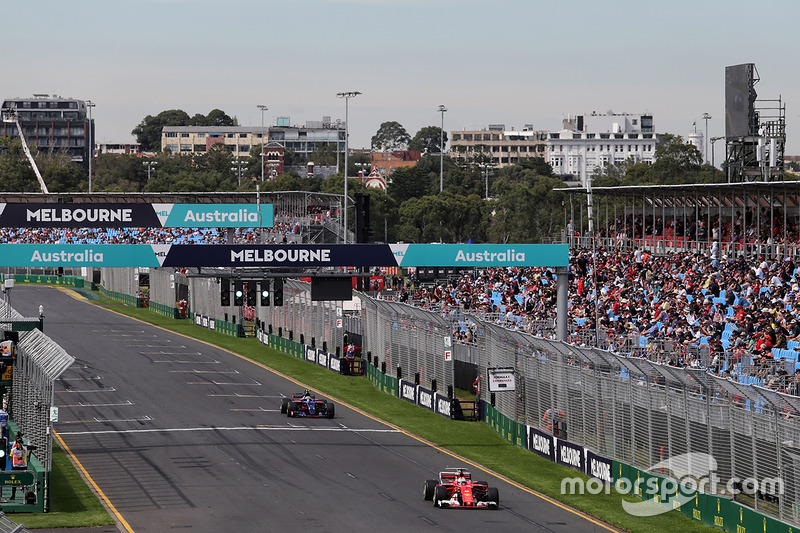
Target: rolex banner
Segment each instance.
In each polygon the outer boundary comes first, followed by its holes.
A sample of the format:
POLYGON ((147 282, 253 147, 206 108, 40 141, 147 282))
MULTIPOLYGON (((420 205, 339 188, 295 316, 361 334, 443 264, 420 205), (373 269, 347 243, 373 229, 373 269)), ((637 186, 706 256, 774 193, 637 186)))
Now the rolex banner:
POLYGON ((52 227, 75 228, 116 228, 135 227, 148 228, 187 227, 198 228, 213 227, 217 228, 240 227, 273 227, 273 204, 148 204, 144 203, 86 204, 28 203, 0 203, 0 227, 52 227))
POLYGON ((305 244, 258 245, 124 244, 0 244, 0 266, 25 267, 89 266, 100 267, 263 267, 276 268, 357 267, 364 266, 387 267, 416 267, 418 259, 426 264, 434 258, 440 266, 459 266, 472 267, 489 266, 483 258, 492 257, 490 264, 527 266, 563 267, 568 264, 568 245, 514 245, 514 253, 497 251, 497 245, 474 245, 416 244, 405 245, 363 244, 309 245, 305 244))

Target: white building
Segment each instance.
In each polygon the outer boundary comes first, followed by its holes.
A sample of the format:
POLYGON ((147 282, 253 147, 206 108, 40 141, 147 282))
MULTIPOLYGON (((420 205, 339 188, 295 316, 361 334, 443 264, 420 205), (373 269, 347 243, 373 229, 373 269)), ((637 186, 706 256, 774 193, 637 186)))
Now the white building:
POLYGON ((650 164, 655 160, 655 151, 663 135, 655 133, 652 115, 617 114, 609 112, 602 115, 597 114, 570 116, 563 121, 563 129, 559 132, 550 132, 547 139, 547 159, 551 165, 555 174, 560 175, 567 182, 574 181, 576 186, 587 187, 587 178, 608 164, 619 164, 629 159, 650 164))

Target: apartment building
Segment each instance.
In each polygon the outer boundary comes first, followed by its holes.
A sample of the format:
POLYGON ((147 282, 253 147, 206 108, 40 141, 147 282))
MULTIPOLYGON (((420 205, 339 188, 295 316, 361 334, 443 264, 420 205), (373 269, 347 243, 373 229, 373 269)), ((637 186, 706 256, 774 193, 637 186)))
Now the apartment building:
POLYGON ((450 132, 450 157, 459 160, 478 163, 483 162, 497 168, 518 164, 522 159, 538 157, 545 158, 548 132, 534 129, 532 125, 526 125, 521 131, 507 130, 503 124, 489 125, 488 129, 473 131, 456 131, 450 132))
POLYGON ((343 152, 345 148, 345 131, 342 122, 332 123, 329 117, 324 117, 322 121, 310 121, 302 126, 290 126, 288 117, 279 117, 275 125, 263 128, 258 126, 166 126, 162 129, 161 140, 161 149, 184 154, 198 154, 205 153, 216 144, 222 144, 236 157, 247 157, 252 147, 276 142, 288 150, 292 150, 306 162, 309 155, 326 145, 333 145, 343 152))
MULTIPOLYGON (((19 123, 26 142, 31 148, 36 147, 39 151, 69 154, 72 160, 79 163, 88 170, 91 144, 90 139, 94 139, 94 123, 89 117, 89 110, 86 101, 45 94, 35 94, 29 98, 11 98, 3 101, 1 109, 4 115, 14 113, 19 123)), ((10 137, 18 137, 16 122, 4 120, 0 126, 0 135, 10 137)))
POLYGON ((551 165, 555 174, 582 187, 586 187, 588 178, 607 164, 619 164, 627 160, 652 164, 655 159, 655 151, 664 135, 655 133, 652 114, 617 114, 609 112, 605 114, 598 114, 570 116, 563 121, 563 129, 558 132, 550 132, 547 136, 547 159, 551 165))

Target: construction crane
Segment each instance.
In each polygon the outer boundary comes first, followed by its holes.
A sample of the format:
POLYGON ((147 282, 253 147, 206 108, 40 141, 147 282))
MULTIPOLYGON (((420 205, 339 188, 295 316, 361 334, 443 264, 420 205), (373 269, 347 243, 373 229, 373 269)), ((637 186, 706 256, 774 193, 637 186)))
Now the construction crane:
POLYGON ((23 132, 16 113, 13 109, 3 111, 2 117, 3 123, 15 123, 23 149, 39 182, 42 193, 49 194, 47 187, 26 142, 23 132))

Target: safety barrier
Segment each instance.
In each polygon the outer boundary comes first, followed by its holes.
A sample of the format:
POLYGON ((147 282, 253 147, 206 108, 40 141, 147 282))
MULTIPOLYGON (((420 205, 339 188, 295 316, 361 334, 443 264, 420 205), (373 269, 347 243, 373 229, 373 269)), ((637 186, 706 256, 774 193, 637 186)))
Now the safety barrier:
POLYGON ((483 421, 491 427, 501 436, 507 441, 519 447, 526 447, 527 441, 527 433, 526 426, 509 418, 489 403, 484 402, 484 417, 483 421))
POLYGON ((150 301, 148 306, 150 310, 156 313, 169 318, 179 319, 184 318, 188 318, 188 315, 184 315, 183 310, 178 307, 173 307, 155 302, 156 301, 150 301))
POLYGON ((643 500, 661 504, 683 514, 692 520, 733 533, 761 532, 770 533, 794 533, 798 528, 782 522, 736 502, 727 497, 699 492, 693 488, 692 481, 677 486, 673 480, 659 474, 642 470, 625 463, 613 461, 612 466, 614 489, 621 493, 629 491, 643 500))
POLYGON ((136 295, 132 295, 115 291, 109 290, 102 286, 100 286, 99 289, 101 294, 106 298, 114 300, 122 303, 129 306, 135 307, 139 307, 139 299, 136 295))
POLYGON ((84 288, 84 278, 77 276, 40 275, 16 274, 13 276, 15 283, 45 284, 50 285, 58 285, 69 286, 79 288, 84 288))
POLYGON ((194 324, 220 333, 235 337, 244 337, 245 335, 243 326, 240 324, 235 324, 211 317, 205 316, 198 313, 194 313, 193 318, 194 324))
POLYGON ((394 396, 398 396, 398 384, 399 380, 395 377, 386 374, 373 364, 369 362, 366 369, 366 376, 374 386, 383 392, 394 396))

